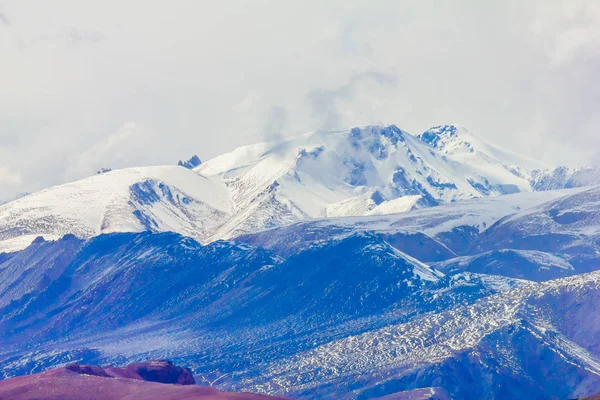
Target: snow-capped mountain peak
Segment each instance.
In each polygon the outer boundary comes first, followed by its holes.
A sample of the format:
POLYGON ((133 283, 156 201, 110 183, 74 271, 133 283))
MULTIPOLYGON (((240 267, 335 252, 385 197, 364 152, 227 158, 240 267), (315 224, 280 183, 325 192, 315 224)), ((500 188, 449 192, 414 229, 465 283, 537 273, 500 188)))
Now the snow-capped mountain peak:
POLYGON ((465 129, 454 125, 442 125, 433 127, 417 136, 424 142, 430 145, 439 151, 445 154, 454 154, 466 152, 472 154, 475 150, 471 143, 467 142, 464 137, 465 129), (459 136, 459 128, 463 132, 459 136))
POLYGON ((38 236, 55 239, 67 234, 74 234, 81 238, 86 238, 109 232, 174 231, 202 240, 229 215, 230 207, 228 194, 224 187, 187 169, 175 166, 131 168, 111 171, 73 182, 49 188, 0 206, 0 251, 15 250, 26 247, 38 236))
POLYGON ((449 125, 442 125, 433 127, 418 135, 419 139, 444 154, 451 155, 462 161, 480 156, 489 162, 500 163, 513 172, 523 171, 526 175, 531 170, 537 169, 544 170, 550 168, 547 164, 516 153, 490 142, 479 136, 471 132, 463 126, 453 124, 449 125))
MULTIPOLYGON (((318 131, 272 143, 264 143, 243 147, 208 161, 194 170, 200 174, 221 181, 231 190, 235 208, 245 219, 227 222, 217 235, 227 237, 255 230, 254 225, 267 228, 308 218, 331 216, 345 216, 403 212, 414 208, 470 198, 527 191, 532 191, 528 180, 509 171, 504 163, 482 153, 470 158, 462 157, 462 153, 448 151, 450 144, 476 147, 464 140, 460 130, 452 125, 426 136, 416 137, 394 125, 356 127, 346 131, 318 131), (437 147, 425 142, 423 138, 430 138, 437 147)), ((480 140, 478 147, 486 148, 480 140)))

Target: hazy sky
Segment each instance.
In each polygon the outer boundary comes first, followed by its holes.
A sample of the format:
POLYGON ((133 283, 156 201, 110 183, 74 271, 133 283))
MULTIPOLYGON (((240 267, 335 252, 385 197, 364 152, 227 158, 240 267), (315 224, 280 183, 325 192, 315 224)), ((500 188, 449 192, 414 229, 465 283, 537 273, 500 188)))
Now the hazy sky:
POLYGON ((389 122, 416 134, 436 124, 457 123, 496 143, 553 164, 568 163, 573 165, 600 162, 600 83, 600 2, 596 0, 469 0, 369 1, 335 0, 271 1, 133 0, 0 0, 0 199, 93 174, 98 168, 175 163, 196 153, 204 160, 245 144, 322 128, 340 128, 389 122))

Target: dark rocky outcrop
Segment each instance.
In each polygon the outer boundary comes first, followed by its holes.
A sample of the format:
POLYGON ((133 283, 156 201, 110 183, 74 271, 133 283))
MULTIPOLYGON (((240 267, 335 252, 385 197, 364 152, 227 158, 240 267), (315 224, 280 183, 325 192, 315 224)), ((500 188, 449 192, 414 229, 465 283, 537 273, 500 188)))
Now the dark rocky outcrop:
POLYGON ((160 360, 131 364, 124 367, 104 367, 76 364, 72 364, 64 368, 77 373, 81 374, 105 377, 112 377, 132 379, 168 384, 194 385, 195 381, 191 372, 189 369, 180 367, 167 360, 160 360))
POLYGON ((110 168, 104 168, 104 167, 100 169, 95 173, 98 175, 99 175, 110 172, 113 170, 110 168))
POLYGON ((186 161, 181 161, 181 159, 178 163, 178 165, 184 167, 188 169, 192 169, 200 165, 201 165, 201 161, 199 157, 195 155, 193 155, 190 159, 186 161))

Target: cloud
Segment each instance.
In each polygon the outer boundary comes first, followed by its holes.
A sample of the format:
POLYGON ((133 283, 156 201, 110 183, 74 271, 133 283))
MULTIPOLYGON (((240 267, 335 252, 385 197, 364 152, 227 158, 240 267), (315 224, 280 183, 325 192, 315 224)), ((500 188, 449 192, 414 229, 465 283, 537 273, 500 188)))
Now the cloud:
POLYGON ((153 141, 153 134, 146 129, 135 122, 130 121, 125 123, 114 132, 104 137, 100 140, 81 153, 72 155, 69 158, 67 173, 68 179, 75 179, 91 175, 103 168, 107 168, 111 169, 129 167, 148 165, 150 160, 146 157, 146 152, 159 152, 159 143, 153 141))
POLYGON ((66 29, 61 35, 72 45, 78 45, 84 43, 97 43, 102 41, 104 37, 100 33, 89 30, 78 28, 71 27, 66 29))
POLYGON ((540 83, 538 96, 535 100, 534 122, 531 131, 537 139, 537 147, 545 149, 546 156, 558 162, 574 165, 585 163, 599 164, 600 135, 597 128, 600 121, 600 87, 596 84, 597 72, 600 68, 600 5, 597 1, 581 0, 558 0, 559 8, 541 8, 535 18, 531 28, 534 33, 535 44, 544 49, 544 55, 547 61, 547 68, 539 73, 538 79, 540 83))
POLYGON ((22 177, 19 173, 12 170, 6 166, 0 166, 0 204, 1 204, 13 198, 18 191, 19 187, 23 186, 23 181, 22 177))
POLYGON ((196 152, 203 161, 242 145, 318 129, 338 129, 374 123, 393 123, 410 132, 418 133, 436 124, 457 123, 500 145, 553 164, 597 162, 600 87, 596 71, 600 69, 600 6, 596 0, 535 0, 520 2, 482 2, 477 0, 398 2, 381 0, 280 2, 263 0, 250 6, 243 0, 205 4, 192 0, 171 1, 167 8, 161 2, 105 0, 101 2, 24 0, 0 2, 1 28, 8 22, 11 29, 2 29, 0 89, 0 158, 4 166, 21 176, 21 183, 9 190, 27 192, 94 173, 99 168, 173 163, 196 152), (122 122, 136 121, 133 127, 122 122))
POLYGON ((286 108, 282 106, 272 106, 268 111, 265 126, 263 130, 264 132, 264 138, 266 142, 274 141, 278 141, 283 139, 284 135, 284 130, 286 126, 288 118, 288 112, 286 108))
POLYGON ((346 83, 338 87, 331 89, 315 89, 308 93, 307 98, 317 125, 323 129, 340 129, 348 126, 343 126, 343 109, 344 105, 351 104, 361 97, 365 97, 369 89, 368 84, 391 87, 396 85, 396 79, 393 75, 375 71, 367 71, 352 75, 346 83))
POLYGON ((4 185, 15 186, 22 184, 22 179, 19 173, 11 171, 8 167, 4 166, 0 166, 0 185, 4 185))
POLYGON ((11 22, 6 12, 7 4, 6 2, 0 2, 0 26, 5 25, 3 26, 7 26, 11 24, 11 22))
POLYGON ((232 106, 232 110, 239 113, 244 112, 250 109, 262 100, 259 92, 255 91, 250 91, 244 98, 243 100, 236 104, 232 106))

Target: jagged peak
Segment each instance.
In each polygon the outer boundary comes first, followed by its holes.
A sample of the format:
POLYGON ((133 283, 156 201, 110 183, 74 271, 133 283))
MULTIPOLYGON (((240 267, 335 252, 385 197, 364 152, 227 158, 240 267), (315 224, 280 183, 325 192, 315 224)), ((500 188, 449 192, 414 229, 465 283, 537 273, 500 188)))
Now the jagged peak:
POLYGON ((471 143, 465 140, 465 136, 469 137, 471 134, 465 134, 469 131, 458 125, 451 124, 449 125, 441 125, 435 126, 416 136, 422 141, 437 149, 447 153, 466 152, 472 153, 476 150, 471 143))
POLYGON ((451 124, 447 124, 445 125, 438 125, 430 128, 421 135, 430 134, 428 135, 443 136, 457 136, 460 129, 459 125, 451 124))
POLYGON ((202 164, 201 160, 200 159, 197 155, 193 155, 190 159, 186 161, 181 161, 181 159, 178 163, 178 165, 184 167, 188 169, 192 169, 202 164))
POLYGON ((37 236, 31 243, 32 245, 36 245, 45 243, 46 241, 43 236, 37 236))
POLYGON ((355 127, 350 130, 350 137, 357 139, 377 135, 386 137, 394 141, 404 141, 404 134, 402 130, 392 123, 391 125, 369 125, 362 127, 355 127))

